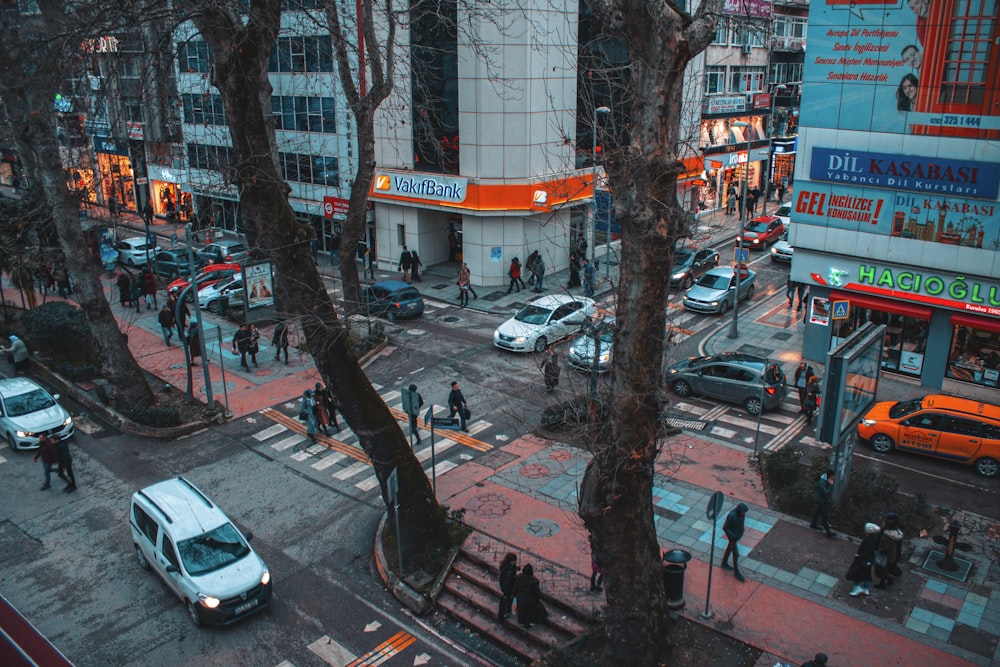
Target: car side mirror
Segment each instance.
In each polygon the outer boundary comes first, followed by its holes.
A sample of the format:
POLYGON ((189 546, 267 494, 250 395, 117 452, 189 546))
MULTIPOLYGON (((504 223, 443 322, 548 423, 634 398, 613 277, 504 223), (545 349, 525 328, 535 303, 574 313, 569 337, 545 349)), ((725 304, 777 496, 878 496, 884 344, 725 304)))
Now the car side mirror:
POLYGON ((245 538, 248 542, 252 540, 253 539, 253 535, 252 531, 248 531, 244 534, 245 538))
POLYGON ((177 566, 172 564, 168 564, 164 570, 168 573, 175 573, 179 572, 179 570, 177 566))

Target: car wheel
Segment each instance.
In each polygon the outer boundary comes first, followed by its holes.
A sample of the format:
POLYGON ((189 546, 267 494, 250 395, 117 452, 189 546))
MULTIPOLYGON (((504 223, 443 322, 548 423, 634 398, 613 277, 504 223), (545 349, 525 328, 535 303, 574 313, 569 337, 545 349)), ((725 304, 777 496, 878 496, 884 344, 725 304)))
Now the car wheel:
POLYGON ((874 450, 880 453, 886 454, 892 452, 894 448, 894 442, 887 434, 877 433, 871 439, 871 445, 874 450))
POLYGON ((215 314, 220 314, 220 302, 217 300, 209 302, 206 307, 209 311, 215 314))
POLYGON ((150 565, 143 552, 139 545, 134 544, 135 553, 139 564, 142 569, 147 571, 150 570, 150 565))
POLYGON ((130 257, 129 256, 126 260, 126 264, 131 267, 135 269, 136 265, 134 258, 130 257))
POLYGON ((761 246, 760 248, 762 252, 766 252, 768 248, 768 243, 765 239, 765 241, 762 241, 761 246))
POLYGON ((693 281, 690 275, 687 275, 683 280, 682 285, 682 289, 686 291, 692 287, 693 281))
POLYGON ((545 336, 540 336, 536 341, 533 350, 537 353, 544 352, 547 346, 547 340, 545 336))
POLYGON ((757 415, 761 413, 762 407, 761 399, 757 396, 746 398, 743 405, 747 412, 752 415, 757 415))
POLYGON ((8 433, 7 436, 7 440, 12 451, 18 451, 19 448, 16 440, 12 434, 8 433))
POLYGON ((395 321, 396 317, 396 313, 391 309, 390 309, 386 311, 386 318, 391 322, 395 321))
POLYGON ((189 303, 193 303, 194 299, 193 295, 191 291, 189 291, 185 296, 185 302, 191 304, 189 303))
POLYGON ((753 297, 755 289, 755 285, 750 285, 747 290, 745 300, 749 300, 753 297))
POLYGON ((996 459, 989 457, 985 457, 978 459, 975 463, 975 470, 981 475, 987 478, 995 478, 1000 472, 1000 462, 996 459))
POLYGON ((730 308, 730 304, 729 304, 728 300, 724 299, 720 305, 720 315, 723 314, 727 313, 730 308))
POLYGON ((202 624, 199 611, 197 607, 197 604, 191 601, 187 601, 187 607, 189 616, 196 627, 200 627, 202 624))
POLYGON ((692 387, 686 380, 677 380, 672 384, 672 388, 675 394, 682 397, 686 397, 692 395, 692 387))

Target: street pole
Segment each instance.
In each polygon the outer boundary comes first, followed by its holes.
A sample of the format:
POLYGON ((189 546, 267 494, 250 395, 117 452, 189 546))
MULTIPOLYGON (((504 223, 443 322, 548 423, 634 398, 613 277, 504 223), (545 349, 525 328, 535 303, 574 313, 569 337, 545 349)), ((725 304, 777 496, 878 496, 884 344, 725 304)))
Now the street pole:
MULTIPOLYGON (((751 154, 750 135, 747 131, 747 159, 741 186, 740 213, 739 223, 740 229, 738 234, 737 261, 734 268, 735 286, 733 309, 733 316, 727 337, 734 339, 738 337, 739 295, 741 276, 743 249, 743 236, 745 228, 745 216, 747 209, 746 201, 747 193, 747 183, 749 176, 749 169, 751 154)), ((750 124, 742 121, 735 121, 731 124, 736 127, 750 128, 750 124)))
MULTIPOLYGON (((214 412, 214 400, 207 353, 205 335, 205 329, 200 311, 198 292, 197 274, 194 270, 194 257, 192 245, 187 242, 189 265, 192 270, 192 281, 191 285, 194 309, 194 315, 197 319, 197 326, 199 333, 199 343, 201 355, 203 362, 203 376, 206 396, 207 408, 210 412, 214 412)), ((188 223, 185 227, 185 238, 190 238, 192 224, 188 223)))
POLYGON ((597 390, 601 348, 601 327, 596 321, 593 325, 593 331, 594 355, 591 368, 590 387, 590 394, 589 415, 596 439, 597 417, 597 390))
MULTIPOLYGON (((587 231, 588 242, 591 255, 591 265, 596 267, 596 241, 598 174, 597 157, 597 147, 598 113, 607 114, 612 111, 608 106, 594 107, 593 113, 592 142, 592 222, 587 231)), ((608 225, 607 234, 610 239, 610 225, 608 225)))

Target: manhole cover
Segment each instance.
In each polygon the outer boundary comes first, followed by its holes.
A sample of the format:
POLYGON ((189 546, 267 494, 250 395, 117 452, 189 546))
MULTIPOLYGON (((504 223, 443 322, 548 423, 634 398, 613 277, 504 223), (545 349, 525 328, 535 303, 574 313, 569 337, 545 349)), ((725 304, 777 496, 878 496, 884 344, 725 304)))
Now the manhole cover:
POLYGON ((452 323, 453 322, 457 322, 461 320, 461 318, 453 316, 446 316, 439 319, 441 319, 441 321, 452 323))
POLYGON ((708 426, 708 422, 697 420, 687 419, 676 417, 667 416, 663 419, 667 425, 684 430, 690 430, 699 431, 703 430, 708 426))

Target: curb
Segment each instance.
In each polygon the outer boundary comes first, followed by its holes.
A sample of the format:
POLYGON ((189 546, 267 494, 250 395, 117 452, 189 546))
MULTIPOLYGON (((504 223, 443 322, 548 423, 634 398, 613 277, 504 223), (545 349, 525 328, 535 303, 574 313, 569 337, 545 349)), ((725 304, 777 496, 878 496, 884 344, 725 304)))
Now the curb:
POLYGON ((388 511, 382 515, 375 533, 373 549, 374 560, 378 574, 383 583, 395 598, 416 614, 422 616, 433 610, 434 604, 424 595, 407 584, 394 573, 388 566, 382 546, 382 535, 388 519, 388 511))

